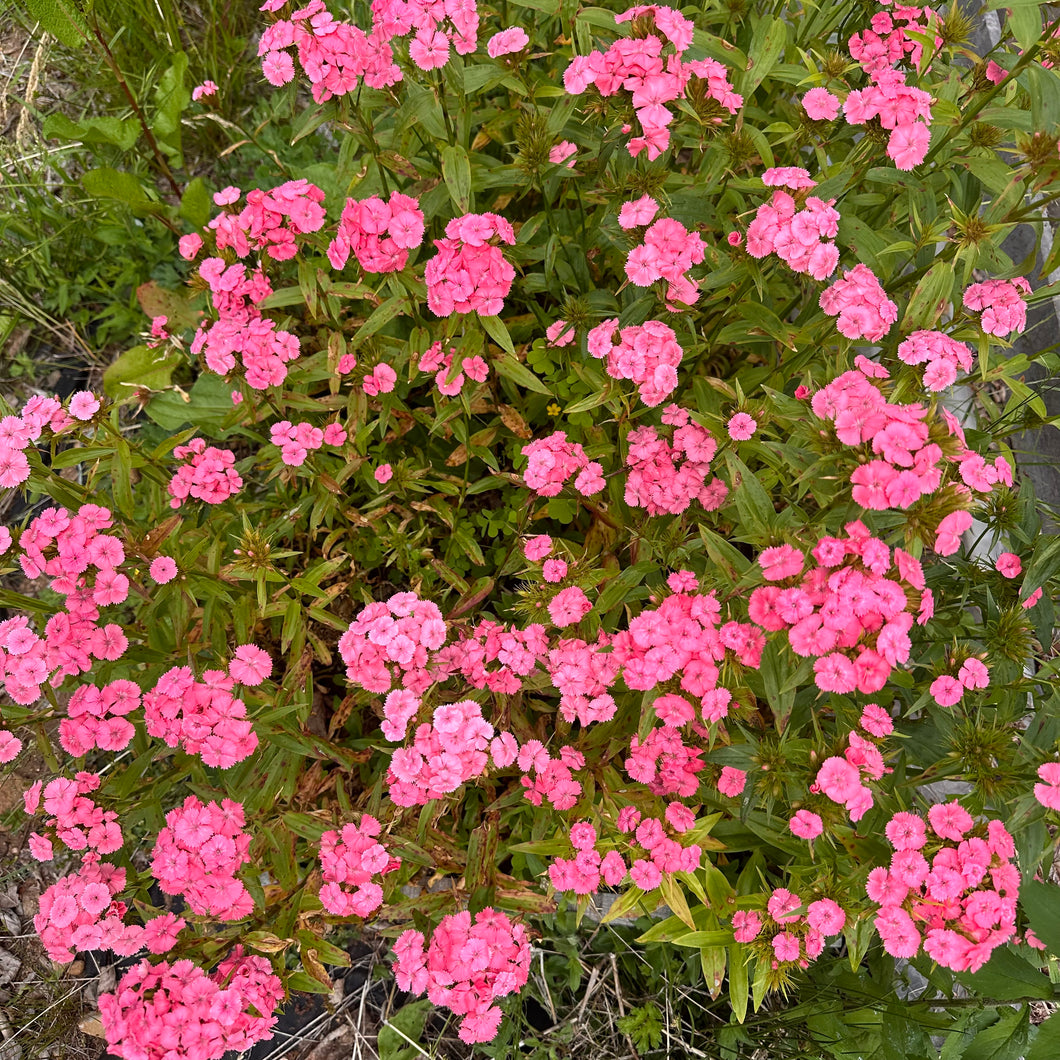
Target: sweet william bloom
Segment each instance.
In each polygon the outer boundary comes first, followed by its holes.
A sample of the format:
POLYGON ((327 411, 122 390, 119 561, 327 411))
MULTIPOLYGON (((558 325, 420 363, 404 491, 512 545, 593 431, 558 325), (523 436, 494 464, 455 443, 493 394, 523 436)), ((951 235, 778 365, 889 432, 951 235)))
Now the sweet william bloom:
POLYGON ((1060 762, 1049 762, 1040 766, 1037 772, 1038 776, 1043 783, 1035 784, 1033 791, 1035 797, 1044 807, 1055 810, 1060 810, 1060 762))
POLYGON ((622 206, 619 213, 619 226, 626 230, 650 224, 659 210, 659 203, 649 195, 645 194, 640 199, 627 201, 622 206))
POLYGON ((944 517, 938 527, 934 549, 939 555, 946 556, 954 554, 960 548, 960 536, 971 527, 973 520, 971 515, 968 511, 958 510, 944 517))
POLYGON ((229 674, 236 681, 244 685, 251 686, 259 685, 271 674, 273 665, 271 657, 264 649, 252 644, 239 645, 235 650, 234 657, 229 665, 229 674))
POLYGON ((838 115, 841 104, 840 100, 826 89, 821 86, 807 91, 801 101, 808 116, 814 120, 834 120, 838 115))
POLYGON ((932 682, 929 692, 940 706, 953 706, 963 697, 964 687, 957 678, 947 675, 941 675, 932 682))
POLYGON ((182 236, 178 242, 178 250, 181 257, 185 260, 192 260, 197 254, 203 243, 202 238, 197 234, 193 233, 182 236))
POLYGON ((1012 553, 1006 552, 998 556, 995 565, 997 570, 1006 578, 1013 579, 1019 576, 1022 570, 1022 566, 1020 558, 1012 553))
POLYGON ((378 466, 374 471, 374 478, 380 484, 386 484, 393 476, 393 471, 392 467, 389 463, 385 463, 378 466))
POLYGON ((22 741, 9 731, 4 730, 0 730, 0 763, 6 764, 14 760, 20 752, 22 748, 22 741))
POLYGON ((431 31, 421 28, 409 45, 409 57, 416 66, 425 71, 442 67, 448 62, 450 46, 449 38, 442 32, 438 30, 431 31))
POLYGON ((152 579, 158 584, 166 584, 174 579, 179 571, 175 562, 170 556, 158 556, 150 563, 149 572, 152 579))
POLYGON ((529 37, 521 27, 511 27, 503 30, 493 35, 487 43, 487 54, 492 58, 497 58, 503 55, 519 51, 526 47, 529 42, 529 37))
POLYGON ((576 160, 570 157, 577 152, 577 145, 570 141, 564 140, 550 149, 549 156, 549 161, 554 164, 560 164, 568 159, 567 164, 568 168, 572 168, 576 160))
POLYGON ((755 433, 757 429, 757 422, 749 415, 745 413, 738 413, 729 419, 727 426, 727 430, 731 439, 735 441, 744 441, 750 439, 755 433))
POLYGON ((578 622, 591 611, 592 605, 580 587, 573 586, 562 590, 552 599, 548 605, 549 614, 554 624, 560 629, 578 622))
POLYGON ((891 131, 887 148, 887 155, 892 159, 899 170, 908 171, 921 163, 926 155, 930 141, 930 129, 924 122, 916 121, 898 125, 891 131))
POLYGON ((803 809, 798 811, 790 820, 789 825, 792 833, 801 838, 812 841, 823 833, 823 821, 819 815, 808 810, 803 809))
POLYGON ((860 724, 865 731, 879 738, 883 738, 893 732, 893 722, 886 710, 873 702, 865 706, 860 719, 860 724))
POLYGON ((211 96, 216 94, 218 90, 217 84, 211 80, 207 80, 192 89, 192 100, 197 101, 205 97, 211 96))
POLYGON ((524 554, 527 560, 533 562, 542 559, 551 553, 553 545, 550 535, 538 535, 529 539, 524 546, 524 554))
POLYGON ((734 797, 743 792, 746 782, 746 772, 737 768, 727 766, 722 769, 718 782, 718 790, 725 796, 734 797))
POLYGON ((90 391, 81 391, 73 395, 70 400, 69 407, 70 415, 78 420, 85 421, 90 420, 100 407, 100 400, 90 391))
POLYGON ((975 823, 973 817, 957 802, 942 804, 933 804, 928 811, 928 817, 931 827, 940 838, 949 839, 960 842, 975 823))
POLYGON ((1025 609, 1029 609, 1035 605, 1041 598, 1044 590, 1040 587, 1032 592, 1022 603, 1022 607, 1025 609))

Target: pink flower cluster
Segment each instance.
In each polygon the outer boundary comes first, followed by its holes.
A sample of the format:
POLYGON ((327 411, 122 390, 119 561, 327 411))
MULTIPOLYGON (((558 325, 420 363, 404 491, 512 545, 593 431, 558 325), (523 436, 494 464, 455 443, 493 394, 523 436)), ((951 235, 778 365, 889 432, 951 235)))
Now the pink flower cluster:
POLYGON ((151 964, 146 958, 123 975, 113 994, 101 994, 98 1003, 110 1055, 128 1060, 220 1060, 228 1050, 243 1051, 271 1037, 276 1018, 273 1014, 284 996, 284 987, 267 959, 259 956, 244 956, 239 946, 209 975, 187 959, 151 964))
POLYGON ((337 916, 368 916, 383 903, 383 889, 373 878, 399 868, 400 859, 390 857, 385 848, 376 838, 381 833, 381 825, 374 817, 364 814, 358 824, 348 823, 338 832, 330 830, 321 835, 320 856, 323 883, 318 894, 322 904, 327 911, 337 916))
POLYGON ((1019 335, 1026 326, 1027 310, 1023 295, 1031 293, 1031 286, 1025 278, 1017 277, 1011 281, 991 280, 970 285, 962 296, 965 309, 981 312, 980 325, 985 333, 1004 338, 1014 331, 1019 335))
POLYGON ((617 705, 607 690, 617 677, 620 662, 613 654, 602 650, 610 645, 610 638, 601 632, 596 643, 592 645, 578 638, 562 639, 548 652, 547 667, 552 684, 561 694, 559 709, 564 719, 572 724, 576 719, 583 727, 595 722, 609 721, 616 713, 617 705))
MULTIPOLYGON (((101 855, 112 853, 120 849, 124 841, 115 811, 105 811, 89 798, 89 793, 98 789, 101 783, 100 775, 81 771, 72 779, 61 777, 55 778, 44 785, 42 781, 35 782, 23 795, 25 813, 35 815, 40 807, 42 792, 44 812, 49 815, 43 827, 53 832, 56 839, 69 849, 93 851, 101 855)), ((41 861, 51 860, 53 853, 52 840, 34 831, 29 838, 29 849, 34 858, 41 861)))
POLYGON ((966 372, 971 370, 974 356, 968 346, 939 331, 919 330, 912 333, 898 346, 897 355, 904 363, 911 365, 926 364, 923 374, 923 383, 926 389, 939 393, 956 380, 958 368, 966 372))
MULTIPOLYGON (((859 63, 868 75, 873 78, 904 61, 917 68, 921 60, 923 41, 905 33, 906 29, 925 36, 932 31, 931 7, 895 6, 893 14, 885 11, 877 12, 871 19, 870 28, 852 36, 848 42, 848 48, 852 57, 859 63)), ((941 46, 942 40, 935 36, 935 47, 941 46)))
MULTIPOLYGON (((259 42, 258 54, 262 59, 262 71, 269 83, 278 87, 290 82, 295 76, 294 58, 287 49, 296 46, 299 63, 311 83, 313 98, 318 104, 355 90, 362 79, 370 88, 383 89, 402 80, 402 72, 394 62, 388 35, 374 22, 370 35, 351 24, 335 20, 327 10, 323 0, 309 0, 308 4, 295 11, 289 19, 280 19, 265 29, 259 42)), ((284 5, 277 0, 266 0, 261 10, 275 11, 284 5)))
MULTIPOLYGON (((947 409, 940 410, 950 433, 958 439, 959 449, 944 454, 942 447, 931 439, 926 407, 920 404, 902 405, 888 402, 866 372, 879 379, 888 375, 886 369, 860 357, 857 368, 842 374, 812 396, 812 409, 819 418, 833 420, 839 441, 852 446, 869 443, 875 458, 859 465, 851 475, 854 501, 869 510, 884 510, 890 507, 907 509, 922 497, 940 490, 946 465, 955 462, 963 484, 950 485, 950 499, 959 504, 969 489, 989 493, 997 483, 1012 485, 1012 467, 1000 456, 991 464, 968 447, 958 421, 947 409)), ((966 529, 971 520, 966 511, 947 516, 939 530, 949 533, 966 529)), ((946 554, 956 550, 956 542, 952 546, 946 554)))
POLYGON ((575 475, 574 488, 584 496, 593 496, 604 488, 603 469, 597 461, 590 461, 580 443, 569 442, 565 432, 559 431, 543 439, 536 439, 522 448, 522 455, 528 458, 528 466, 524 474, 524 482, 541 497, 553 497, 558 495, 568 480, 575 475))
POLYGON ((776 190, 771 201, 760 205, 747 231, 746 250, 752 256, 760 259, 773 252, 794 271, 811 275, 815 280, 825 280, 834 272, 839 260, 839 251, 833 241, 837 233, 840 216, 834 205, 835 199, 826 202, 815 196, 808 196, 800 210, 795 199, 788 191, 776 190))
POLYGON ((837 327, 841 334, 851 339, 864 338, 874 343, 879 341, 889 330, 897 319, 897 305, 887 297, 886 293, 873 273, 866 265, 859 263, 851 270, 845 271, 843 278, 835 281, 820 294, 819 304, 828 315, 837 316, 837 327))
POLYGON ((931 93, 906 84, 905 76, 897 70, 886 69, 873 76, 874 83, 863 89, 850 91, 844 103, 844 115, 850 125, 865 125, 870 119, 877 118, 884 129, 890 130, 887 153, 899 170, 910 170, 923 161, 930 143, 931 93))
POLYGON ((67 705, 67 717, 59 721, 59 739, 65 751, 75 757, 83 756, 95 748, 110 751, 122 750, 132 739, 136 729, 125 716, 140 707, 140 687, 130 680, 118 679, 100 688, 91 684, 80 685, 72 694, 67 705))
MULTIPOLYGON (((585 755, 568 744, 560 747, 558 756, 553 757, 540 741, 531 739, 518 748, 515 761, 524 774, 520 779, 525 798, 536 806, 541 806, 546 798, 557 810, 567 810, 574 807, 583 790, 580 782, 574 779, 573 771, 585 768, 585 755)), ((491 752, 497 766, 502 768, 517 745, 511 734, 503 734, 491 745, 491 752)))
POLYGON ((529 677, 548 650, 548 638, 543 624, 532 623, 523 630, 507 627, 484 619, 472 629, 462 632, 454 643, 438 651, 430 667, 432 679, 443 680, 458 672, 462 679, 477 689, 487 688, 496 693, 513 694, 522 688, 523 679, 529 677))
POLYGON ((34 926, 50 958, 62 964, 73 962, 77 950, 111 950, 120 956, 131 956, 144 946, 157 955, 169 951, 187 922, 171 913, 160 914, 142 927, 122 923, 128 907, 116 899, 125 886, 126 870, 103 862, 88 854, 79 869, 61 877, 41 894, 39 911, 34 918, 34 926))
POLYGON ((144 714, 147 731, 151 736, 160 738, 170 747, 182 746, 186 753, 199 755, 206 765, 226 769, 248 757, 257 749, 258 739, 247 716, 244 702, 231 693, 237 679, 217 669, 204 671, 202 682, 197 682, 191 669, 185 666, 169 669, 143 697, 144 714))
POLYGON ((439 705, 434 711, 431 723, 422 723, 416 728, 412 745, 394 749, 387 775, 390 799, 398 806, 422 805, 456 791, 464 782, 483 773, 488 763, 490 741, 494 734, 493 726, 484 720, 480 705, 470 699, 456 703, 439 705))
POLYGON ((381 35, 384 40, 406 35, 415 29, 416 33, 408 48, 410 58, 415 65, 425 71, 442 67, 449 61, 450 47, 462 56, 476 51, 479 20, 476 2, 467 0, 372 0, 373 32, 381 35))
POLYGON ((229 800, 203 803, 195 795, 189 795, 182 805, 166 813, 166 824, 160 831, 153 851, 151 870, 164 894, 181 895, 194 913, 231 921, 243 919, 253 911, 254 901, 236 874, 249 859, 250 835, 242 830, 245 822, 242 804, 229 800))
POLYGON ((614 887, 620 885, 626 877, 628 869, 622 855, 615 849, 602 856, 596 849, 597 837, 596 829, 588 822, 578 822, 572 826, 569 833, 575 856, 568 859, 556 857, 548 865, 548 873, 551 884, 558 891, 571 892, 577 895, 595 894, 598 890, 602 879, 607 886, 614 887))
POLYGON ((981 659, 973 657, 965 660, 959 668, 957 675, 941 675, 932 682, 929 692, 940 706, 952 706, 959 702, 966 690, 976 690, 985 689, 989 684, 989 669, 981 659))
POLYGON ((842 756, 829 756, 822 764, 815 781, 810 788, 812 795, 822 792, 832 801, 845 807, 853 822, 859 821, 874 804, 873 792, 863 781, 864 776, 877 781, 887 772, 881 752, 875 745, 852 730, 848 735, 848 746, 842 756))
POLYGON ((687 509, 693 501, 698 501, 705 510, 715 510, 723 504, 728 492, 724 483, 716 477, 709 480, 710 462, 717 450, 717 444, 707 429, 692 421, 687 411, 672 404, 663 413, 663 423, 674 428, 670 442, 653 426, 638 427, 628 433, 626 464, 629 469, 624 494, 626 503, 632 506, 645 508, 650 515, 679 514, 687 509))
POLYGON ((305 422, 293 424, 285 419, 271 425, 270 434, 272 443, 280 448, 281 461, 288 466, 300 466, 304 463, 309 451, 320 449, 324 444, 340 447, 346 443, 347 431, 337 423, 332 423, 322 429, 305 422))
POLYGON ((242 489, 243 481, 234 468, 235 458, 233 452, 212 446, 208 447, 202 438, 192 438, 187 445, 177 446, 172 453, 176 459, 188 461, 178 468, 167 487, 167 491, 171 496, 170 506, 176 510, 189 496, 211 504, 220 504, 242 489))
POLYGON ((908 633, 915 621, 904 584, 926 592, 921 563, 899 548, 892 562, 891 549, 857 520, 846 525, 846 537, 822 537, 812 551, 817 564, 799 576, 805 558, 788 544, 765 550, 758 559, 767 580, 786 581, 799 577, 798 584, 761 586, 752 591, 747 608, 750 620, 768 631, 787 630, 788 642, 795 655, 814 659, 815 682, 821 691, 842 694, 858 691, 869 695, 883 689, 895 666, 907 662, 912 648, 908 633), (776 562, 780 553, 794 561, 785 565, 776 562))
MULTIPOLYGON (((238 211, 223 211, 209 222, 208 227, 215 232, 217 251, 231 249, 238 258, 246 257, 256 250, 279 262, 292 259, 299 252, 296 236, 318 231, 326 219, 323 190, 304 179, 288 181, 268 191, 256 188, 247 193, 245 207, 238 211)), ((214 203, 220 206, 235 206, 241 195, 240 189, 231 186, 214 195, 214 203)))
POLYGON ((461 1017, 459 1036, 466 1043, 487 1042, 495 1038, 502 1016, 502 1010, 494 1003, 497 999, 519 991, 527 981, 531 958, 531 949, 526 930, 521 924, 513 924, 506 915, 487 907, 473 917, 466 911, 445 916, 432 934, 429 944, 421 932, 410 929, 399 936, 394 945, 395 963, 394 968, 399 988, 417 994, 425 991, 433 1004, 446 1007, 461 1017))
POLYGON ((506 260, 500 247, 489 242, 494 237, 509 245, 515 244, 515 235, 510 223, 497 213, 465 214, 448 222, 446 229, 446 238, 433 241, 439 253, 427 263, 425 269, 429 309, 439 317, 475 312, 482 316, 494 316, 500 313, 515 276, 514 267, 506 260))
POLYGON ((758 910, 739 910, 733 914, 734 937, 737 943, 750 943, 765 931, 768 935, 768 944, 771 951, 771 965, 775 970, 782 964, 795 964, 804 969, 823 952, 825 937, 840 933, 846 922, 846 913, 838 903, 827 897, 809 903, 804 914, 796 912, 803 904, 803 899, 785 888, 775 888, 767 902, 765 920, 758 910))
POLYGON ((272 293, 271 285, 260 268, 249 275, 243 263, 228 265, 222 257, 208 257, 201 263, 198 273, 211 290, 211 302, 219 318, 215 321, 201 324, 190 346, 192 354, 204 353, 206 365, 212 372, 227 376, 241 363, 248 385, 258 390, 282 383, 287 375, 287 364, 299 356, 299 341, 293 333, 277 329, 274 321, 263 316, 257 306, 272 293))
MULTIPOLYGON (((652 793, 658 795, 674 795, 688 799, 695 794, 699 785, 698 774, 706 767, 701 757, 704 751, 691 743, 685 744, 680 728, 668 723, 650 728, 643 741, 636 733, 630 739, 630 757, 625 760, 624 768, 631 779, 647 786, 652 793)), ((691 720, 694 714, 689 703, 686 720, 691 720)))
POLYGON ((612 378, 632 380, 637 386, 641 400, 649 407, 657 406, 676 388, 678 380, 677 371, 683 352, 672 329, 659 321, 650 321, 621 329, 615 345, 615 333, 618 328, 618 318, 611 318, 588 332, 588 351, 595 358, 607 358, 607 372, 612 378))
MULTIPOLYGON (((100 607, 123 602, 128 595, 129 579, 117 569, 126 556, 120 539, 100 532, 113 524, 110 510, 94 505, 83 505, 75 515, 62 508, 47 508, 32 520, 19 539, 21 569, 27 578, 50 577, 49 588, 64 595, 66 609, 50 616, 41 637, 29 629, 29 619, 22 614, 0 622, 0 665, 5 690, 17 704, 29 705, 39 699, 45 680, 58 687, 64 677, 90 671, 93 658, 117 661, 129 644, 119 624, 98 625, 100 607)), ((11 545, 10 532, 1 527, 4 548, 11 545)))
POLYGON ((406 267, 410 250, 421 245, 424 233, 424 216, 416 198, 393 191, 387 202, 377 195, 364 200, 347 199, 335 235, 327 249, 328 260, 336 270, 344 267, 352 250, 363 271, 370 273, 398 272, 406 267))
MULTIPOLYGON (((707 96, 733 115, 744 102, 728 80, 726 68, 714 59, 683 62, 681 56, 692 43, 694 24, 673 8, 660 5, 639 5, 615 16, 617 25, 637 18, 642 25, 650 18, 656 31, 616 41, 607 51, 575 56, 563 75, 564 86, 569 94, 581 95, 592 83, 603 97, 613 96, 621 89, 631 93, 631 102, 642 131, 628 141, 629 154, 634 157, 646 149, 648 160, 654 160, 668 147, 674 111, 665 105, 685 98, 689 81, 694 77, 706 81, 707 96)), ((622 132, 631 132, 628 124, 622 132)))
POLYGON ((705 257, 705 243, 698 233, 689 231, 682 223, 669 218, 663 218, 650 225, 644 233, 643 242, 632 249, 627 257, 625 268, 626 276, 636 286, 645 287, 660 279, 665 279, 668 283, 666 298, 668 302, 678 302, 688 305, 694 304, 699 298, 698 283, 685 275, 692 266, 702 263, 705 257))
POLYGON ((895 814, 884 830, 895 851, 887 868, 877 866, 869 874, 866 888, 869 898, 880 906, 874 921, 886 952, 898 958, 914 958, 921 946, 932 961, 956 971, 978 971, 996 947, 1008 942, 1015 933, 1017 897, 1021 877, 1013 861, 1015 849, 1012 837, 1000 820, 990 820, 983 829, 958 802, 930 806, 926 823, 920 815, 904 811, 895 814))
POLYGON ((30 475, 29 460, 25 452, 33 442, 39 439, 46 428, 58 434, 74 422, 57 399, 33 396, 25 404, 18 415, 4 416, 0 421, 0 487, 11 488, 27 480, 30 475))
POLYGON ((440 340, 430 345, 419 360, 418 367, 420 371, 435 372, 435 383, 439 392, 445 397, 454 397, 460 393, 467 378, 478 383, 485 382, 489 372, 489 367, 486 361, 479 355, 464 358, 459 365, 458 371, 453 376, 452 371, 455 349, 451 347, 448 353, 443 353, 443 345, 440 340))
POLYGON ((427 672, 428 654, 442 647, 448 633, 440 610, 434 602, 420 600, 413 592, 396 593, 385 602, 373 602, 363 608, 340 638, 338 646, 349 681, 379 695, 389 692, 398 673, 402 676, 403 687, 421 695, 433 682, 433 677, 427 672))

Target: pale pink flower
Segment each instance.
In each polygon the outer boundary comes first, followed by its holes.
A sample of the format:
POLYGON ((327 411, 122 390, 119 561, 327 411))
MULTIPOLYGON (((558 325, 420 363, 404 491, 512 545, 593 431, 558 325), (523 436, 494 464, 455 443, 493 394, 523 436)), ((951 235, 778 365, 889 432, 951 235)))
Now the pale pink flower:
POLYGON ((755 433, 757 429, 757 422, 749 415, 745 413, 737 413, 728 420, 727 430, 731 439, 735 441, 744 441, 750 439, 755 433))
POLYGON ((392 466, 387 462, 376 467, 374 471, 374 478, 380 484, 384 484, 391 480, 393 476, 393 471, 392 466))
POLYGON ((151 563, 149 569, 150 576, 158 585, 166 584, 174 579, 179 571, 175 562, 170 556, 157 556, 151 563))
POLYGON ((529 42, 529 38, 526 32, 520 27, 511 27, 503 30, 493 35, 487 42, 487 54, 492 58, 497 58, 503 55, 519 51, 526 47, 529 42))
POLYGON ((826 89, 821 86, 807 91, 801 101, 808 116, 814 120, 834 120, 838 115, 841 105, 841 101, 826 89))

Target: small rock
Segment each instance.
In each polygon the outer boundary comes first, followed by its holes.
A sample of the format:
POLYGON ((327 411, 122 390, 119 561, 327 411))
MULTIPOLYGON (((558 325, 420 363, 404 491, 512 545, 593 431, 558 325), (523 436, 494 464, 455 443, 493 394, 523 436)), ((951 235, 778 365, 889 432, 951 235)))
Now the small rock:
POLYGON ((5 985, 13 980, 17 974, 21 966, 21 962, 18 958, 4 950, 0 949, 0 985, 5 985))

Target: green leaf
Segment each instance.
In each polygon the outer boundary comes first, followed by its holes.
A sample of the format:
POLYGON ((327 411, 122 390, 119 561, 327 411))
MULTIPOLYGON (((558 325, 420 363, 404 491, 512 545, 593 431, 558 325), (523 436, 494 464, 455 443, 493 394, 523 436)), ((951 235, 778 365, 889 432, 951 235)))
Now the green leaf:
POLYGON ((1029 1038, 1029 1008, 1025 1005, 1015 1010, 1000 1009, 1000 1018, 992 1025, 979 1032, 962 1054, 962 1060, 1024 1060, 1024 1048, 1029 1038))
POLYGON ((202 177, 195 177, 188 183, 182 196, 179 211, 180 216, 197 228, 202 228, 208 222, 211 210, 211 199, 205 182, 202 177))
POLYGON ((460 215, 468 213, 470 208, 471 168, 467 153, 462 146, 446 146, 442 151, 442 175, 451 199, 460 215))
POLYGON ((185 87, 185 79, 189 63, 186 53, 178 52, 164 73, 155 89, 156 112, 152 124, 152 132, 163 151, 173 159, 178 166, 182 165, 181 117, 190 102, 190 90, 185 87))
POLYGON ((81 177, 81 182, 87 193, 95 198, 115 199, 131 206, 141 206, 150 203, 149 197, 138 179, 131 173, 116 170, 110 167, 102 167, 85 172, 81 177))
POLYGON ((172 373, 181 361, 180 356, 171 351, 161 353, 139 344, 126 351, 106 369, 103 375, 104 392, 113 399, 119 400, 128 396, 137 387, 147 387, 153 390, 160 390, 170 385, 172 373))
POLYGON ((485 331, 505 352, 513 357, 515 356, 515 348, 506 326, 499 316, 480 316, 479 319, 485 331))
POLYGON ((1049 952, 1055 956, 1060 956, 1060 888, 1026 878, 1020 888, 1020 904, 1024 910, 1035 934, 1047 947, 1049 952))
MULTIPOLYGON (((1006 1001, 1033 998, 1045 999, 1054 996, 1050 979, 1009 947, 1002 947, 995 950, 989 961, 976 973, 959 973, 957 978, 979 996, 1006 1001)), ((1048 888, 1056 893, 1057 888, 1048 888)))
POLYGON ((737 944, 730 947, 728 964, 730 1005, 732 1010, 732 1016, 735 1021, 742 1024, 745 1020, 749 998, 749 981, 748 968, 746 963, 748 955, 744 946, 737 944))
POLYGON ((330 988, 303 971, 295 971, 287 977, 286 984, 289 991, 294 992, 300 992, 326 994, 330 992, 330 988))
POLYGON ((781 55, 787 43, 788 28, 786 22, 771 16, 764 16, 755 24, 749 55, 749 68, 739 80, 739 90, 746 100, 763 81, 772 69, 781 55))
POLYGON ((56 113, 48 116, 43 123, 42 132, 45 138, 78 141, 88 144, 106 143, 127 151, 134 146, 140 134, 140 124, 133 118, 122 119, 112 116, 95 116, 87 117, 79 122, 74 122, 65 115, 56 113))
POLYGON ((757 478, 733 452, 726 452, 726 461, 729 467, 730 479, 735 502, 743 522, 758 535, 764 537, 769 536, 775 517, 775 510, 769 496, 757 478))
POLYGON ((207 432, 217 432, 223 428, 233 408, 231 400, 231 385, 213 373, 207 372, 200 376, 186 395, 170 390, 153 397, 146 407, 147 415, 161 427, 173 431, 189 424, 207 432))
POLYGON ((89 27, 77 3, 72 0, 26 0, 26 5, 34 18, 39 21, 42 29, 56 37, 60 42, 70 48, 81 48, 87 43, 91 35, 89 27))
POLYGON ((408 307, 408 298, 404 295, 390 297, 376 308, 355 334, 350 343, 350 349, 357 349, 360 343, 377 332, 408 307))
MULTIPOLYGON (((520 362, 510 353, 506 353, 503 357, 495 358, 493 362, 499 375, 520 387, 542 394, 551 395, 552 391, 535 375, 520 362)), ((484 324, 488 320, 497 320, 497 318, 481 318, 484 324)))
POLYGON ((431 1002, 427 998, 405 1005, 386 1021, 380 1029, 377 1040, 380 1060, 407 1060, 424 1054, 409 1043, 418 1044, 423 1032, 426 1019, 432 1008, 431 1002))
POLYGON ((1038 1027, 1030 1049, 1026 1055, 1026 1060, 1053 1060, 1060 1055, 1060 1012, 1054 1012, 1045 1022, 1038 1027))
POLYGON ((907 307, 902 323, 902 332, 907 333, 920 329, 932 329, 935 325, 950 300, 954 279, 954 271, 952 263, 939 261, 934 263, 918 283, 907 307))

